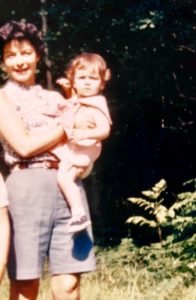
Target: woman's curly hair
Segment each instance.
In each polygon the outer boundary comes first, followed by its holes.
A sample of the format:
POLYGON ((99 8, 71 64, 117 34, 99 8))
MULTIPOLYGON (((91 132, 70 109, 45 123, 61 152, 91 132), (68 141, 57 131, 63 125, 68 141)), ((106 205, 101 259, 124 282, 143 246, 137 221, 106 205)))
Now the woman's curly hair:
POLYGON ((43 55, 45 50, 45 46, 43 41, 41 32, 38 31, 37 27, 33 24, 22 21, 18 22, 13 20, 8 22, 0 28, 0 53, 2 56, 3 49, 5 45, 13 39, 22 40, 26 39, 27 40, 32 44, 38 54, 41 56, 43 55))

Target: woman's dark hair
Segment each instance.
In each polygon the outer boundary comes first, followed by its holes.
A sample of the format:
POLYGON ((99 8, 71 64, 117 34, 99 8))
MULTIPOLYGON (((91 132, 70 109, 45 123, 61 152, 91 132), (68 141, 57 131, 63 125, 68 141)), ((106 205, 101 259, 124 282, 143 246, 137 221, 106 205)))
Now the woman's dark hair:
POLYGON ((8 22, 0 28, 0 53, 2 56, 3 49, 5 45, 13 39, 22 40, 26 39, 31 42, 37 53, 41 56, 44 54, 45 46, 43 41, 41 32, 39 32, 37 28, 34 24, 23 22, 25 21, 18 22, 13 20, 8 22))

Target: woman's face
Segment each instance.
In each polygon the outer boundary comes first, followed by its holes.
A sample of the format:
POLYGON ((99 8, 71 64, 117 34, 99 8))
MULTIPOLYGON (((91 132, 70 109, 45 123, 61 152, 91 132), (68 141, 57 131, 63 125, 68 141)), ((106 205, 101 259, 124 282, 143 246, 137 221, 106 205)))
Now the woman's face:
POLYGON ((40 58, 32 44, 27 40, 20 40, 14 39, 9 42, 4 46, 3 53, 3 59, 4 69, 7 74, 9 78, 19 83, 21 83, 27 85, 31 85, 35 84, 35 75, 37 64, 40 58))

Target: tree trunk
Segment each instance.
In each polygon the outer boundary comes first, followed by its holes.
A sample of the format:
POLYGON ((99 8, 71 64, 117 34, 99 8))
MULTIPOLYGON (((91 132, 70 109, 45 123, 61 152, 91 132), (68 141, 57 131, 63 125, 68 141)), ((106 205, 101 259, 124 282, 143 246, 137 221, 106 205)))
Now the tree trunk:
MULTIPOLYGON (((54 89, 53 88, 52 78, 51 67, 51 61, 49 57, 49 50, 47 44, 46 45, 45 52, 45 56, 44 60, 46 65, 46 74, 47 88, 50 90, 54 89)), ((44 38, 45 38, 46 35, 48 30, 47 15, 47 11, 46 13, 45 7, 47 0, 40 0, 41 4, 41 13, 40 11, 42 22, 42 30, 44 38)))

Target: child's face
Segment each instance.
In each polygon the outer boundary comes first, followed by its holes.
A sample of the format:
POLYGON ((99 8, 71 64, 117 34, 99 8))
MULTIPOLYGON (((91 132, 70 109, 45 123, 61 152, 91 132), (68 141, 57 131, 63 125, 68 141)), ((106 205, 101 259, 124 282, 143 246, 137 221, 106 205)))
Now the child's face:
POLYGON ((98 71, 97 71, 93 69, 76 69, 74 77, 74 87, 78 96, 81 97, 85 97, 94 96, 98 94, 99 94, 103 87, 103 83, 98 71))

